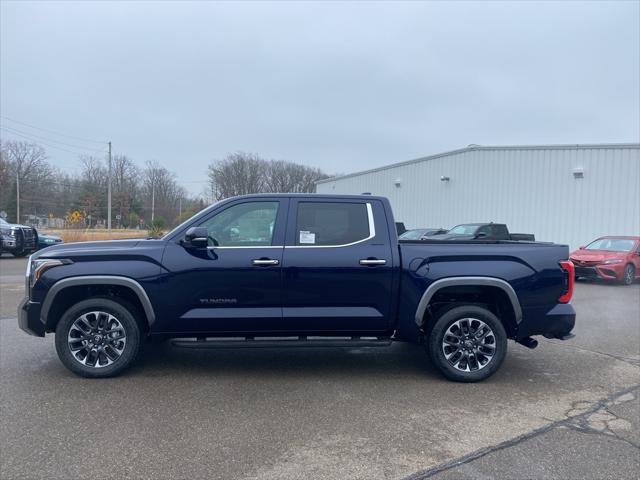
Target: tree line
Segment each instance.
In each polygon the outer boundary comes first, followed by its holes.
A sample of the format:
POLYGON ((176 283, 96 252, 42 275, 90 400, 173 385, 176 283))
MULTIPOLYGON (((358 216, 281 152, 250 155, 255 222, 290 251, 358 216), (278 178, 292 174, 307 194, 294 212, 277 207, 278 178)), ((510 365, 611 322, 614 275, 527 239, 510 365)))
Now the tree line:
MULTIPOLYGON (((141 166, 125 154, 117 154, 112 156, 112 228, 148 228, 155 224, 158 228, 170 227, 179 223, 211 203, 232 196, 253 193, 302 193, 315 191, 315 182, 328 176, 322 170, 283 160, 267 160, 254 153, 236 152, 208 164, 206 188, 199 192, 189 191, 179 184, 176 174, 154 161, 147 161, 141 166)), ((0 211, 6 211, 8 221, 24 223, 36 217, 63 219, 67 227, 71 223, 83 227, 105 226, 107 215, 108 162, 106 157, 88 155, 79 157, 79 169, 72 173, 64 172, 50 162, 45 148, 37 143, 10 140, 0 142, 0 211), (19 198, 20 219, 16 218, 18 207, 19 198)))
MULTIPOLYGON (((16 141, 5 141, 0 146, 0 210, 6 211, 8 220, 23 223, 31 216, 67 219, 67 223, 75 223, 83 227, 92 227, 105 224, 107 216, 108 162, 106 158, 88 155, 79 157, 80 168, 72 174, 60 170, 50 163, 44 147, 35 143, 16 141), (69 220, 72 212, 79 212, 79 219, 69 220), (19 200, 20 219, 16 218, 19 200)), ((203 208, 201 199, 189 197, 185 189, 179 185, 174 174, 154 161, 148 161, 141 167, 126 155, 114 155, 112 159, 112 226, 117 227, 133 228, 151 226, 152 218, 160 223, 174 224, 182 208, 189 209, 203 208)))
POLYGON ((266 160, 255 154, 243 152, 237 152, 228 155, 223 159, 213 162, 208 166, 209 196, 212 200, 219 200, 234 196, 255 193, 315 193, 315 182, 328 177, 322 170, 288 161, 280 160, 266 160))

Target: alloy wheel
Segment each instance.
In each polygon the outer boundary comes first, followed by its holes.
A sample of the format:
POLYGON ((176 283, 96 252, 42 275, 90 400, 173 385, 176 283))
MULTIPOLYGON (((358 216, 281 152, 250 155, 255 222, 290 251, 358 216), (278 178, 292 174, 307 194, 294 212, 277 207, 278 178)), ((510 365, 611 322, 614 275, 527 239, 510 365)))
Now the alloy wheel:
POLYGON ((447 328, 442 341, 442 350, 446 359, 452 367, 460 371, 469 372, 481 370, 489 364, 496 352, 497 345, 495 335, 492 329, 484 321, 474 318, 462 318, 454 322, 447 328))
POLYGON ((74 359, 82 365, 94 368, 101 368, 109 366, 118 360, 124 351, 126 343, 126 332, 120 321, 110 313, 102 311, 92 311, 83 314, 74 321, 68 333, 68 345, 74 359))
POLYGON ((625 268, 624 273, 624 283, 628 284, 629 286, 632 282, 633 284, 634 276, 634 269, 630 265, 625 268))

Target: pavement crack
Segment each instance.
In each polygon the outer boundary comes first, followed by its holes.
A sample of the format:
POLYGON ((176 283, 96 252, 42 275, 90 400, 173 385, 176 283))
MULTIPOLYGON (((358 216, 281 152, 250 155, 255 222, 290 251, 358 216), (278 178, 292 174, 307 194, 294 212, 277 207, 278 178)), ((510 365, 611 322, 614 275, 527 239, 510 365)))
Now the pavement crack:
POLYGON ((606 436, 613 437, 620 441, 626 443, 636 449, 640 450, 640 445, 636 444, 636 443, 622 437, 608 427, 602 430, 599 430, 592 427, 585 423, 581 422, 578 424, 573 424, 569 422, 561 426, 584 434, 595 435, 601 435, 606 436))
POLYGON ((545 342, 557 345, 562 345, 563 347, 567 347, 572 348, 591 353, 602 355, 630 364, 634 366, 640 366, 640 360, 635 358, 627 357, 599 351, 590 349, 576 345, 569 344, 565 342, 561 342, 548 339, 544 339, 545 342))
MULTIPOLYGON (((549 424, 493 446, 486 447, 466 455, 415 473, 409 476, 404 478, 404 480, 421 480, 429 478, 437 474, 450 469, 467 464, 491 453, 506 449, 515 446, 559 427, 564 427, 583 432, 592 433, 605 434, 604 433, 588 425, 587 420, 590 415, 592 415, 600 410, 604 409, 618 398, 640 389, 640 383, 616 392, 604 398, 593 404, 581 414, 549 423, 549 424)), ((636 448, 640 447, 632 442, 618 436, 615 432, 611 431, 611 434, 616 438, 636 448)), ((572 406, 579 403, 584 403, 584 401, 572 402, 572 406)), ((567 410, 567 414, 574 409, 567 410)))

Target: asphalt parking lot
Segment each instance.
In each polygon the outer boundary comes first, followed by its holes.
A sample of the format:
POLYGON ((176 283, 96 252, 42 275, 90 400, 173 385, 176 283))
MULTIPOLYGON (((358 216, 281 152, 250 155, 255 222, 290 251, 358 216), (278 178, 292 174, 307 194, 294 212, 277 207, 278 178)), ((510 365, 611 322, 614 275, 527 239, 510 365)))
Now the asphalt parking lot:
POLYGON ((44 339, 31 337, 18 330, 15 309, 23 293, 25 259, 0 258, 0 478, 132 478, 252 479, 553 478, 637 478, 640 461, 640 283, 629 287, 578 282, 573 302, 578 313, 577 336, 567 342, 544 340, 533 351, 512 342, 505 364, 495 376, 480 384, 455 384, 440 378, 420 347, 399 344, 383 349, 286 349, 204 351, 180 350, 168 344, 147 346, 135 367, 118 379, 84 380, 68 372, 57 359, 51 334, 44 339))

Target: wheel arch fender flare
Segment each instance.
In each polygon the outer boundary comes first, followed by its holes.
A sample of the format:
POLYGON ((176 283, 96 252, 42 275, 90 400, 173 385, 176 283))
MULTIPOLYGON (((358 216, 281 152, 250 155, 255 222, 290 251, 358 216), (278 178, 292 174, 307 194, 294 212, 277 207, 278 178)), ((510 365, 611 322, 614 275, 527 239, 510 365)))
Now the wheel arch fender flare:
POLYGON ((57 295, 67 288, 76 286, 97 285, 115 285, 130 288, 137 296, 142 306, 149 325, 153 324, 155 320, 155 313, 150 300, 146 292, 140 283, 133 279, 128 277, 108 275, 92 275, 88 276, 79 276, 66 278, 58 281, 49 289, 43 302, 40 316, 43 323, 46 323, 49 312, 57 295))
POLYGON ((499 288, 507 295, 513 308, 515 315, 516 324, 520 323, 522 319, 522 309, 517 294, 511 285, 504 280, 494 277, 471 276, 465 277, 453 277, 440 279, 430 284, 423 294, 415 313, 415 320, 418 326, 422 325, 427 307, 436 293, 443 288, 454 286, 487 286, 499 288))

